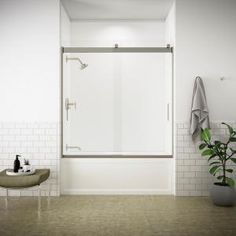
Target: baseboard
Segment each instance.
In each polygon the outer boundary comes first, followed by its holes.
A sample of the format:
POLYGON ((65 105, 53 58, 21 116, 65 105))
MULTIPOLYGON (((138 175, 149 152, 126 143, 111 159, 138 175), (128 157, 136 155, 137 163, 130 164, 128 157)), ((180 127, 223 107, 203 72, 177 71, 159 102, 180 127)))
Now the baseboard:
POLYGON ((61 195, 173 195, 173 191, 170 189, 63 189, 65 190, 61 190, 61 195))

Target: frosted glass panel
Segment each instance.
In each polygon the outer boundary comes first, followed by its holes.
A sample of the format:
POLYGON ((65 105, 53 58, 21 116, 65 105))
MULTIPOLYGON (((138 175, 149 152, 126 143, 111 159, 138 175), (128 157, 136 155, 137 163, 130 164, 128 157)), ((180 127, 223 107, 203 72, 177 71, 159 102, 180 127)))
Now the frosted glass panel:
POLYGON ((121 139, 122 146, 122 150, 133 152, 165 152, 165 140, 162 138, 165 137, 165 125, 167 117, 166 108, 165 86, 164 75, 164 59, 162 54, 141 54, 137 55, 131 54, 122 55, 122 67, 121 71, 122 77, 122 84, 120 94, 121 94, 122 118, 122 141, 121 139))
POLYGON ((170 155, 172 143, 171 140, 172 125, 171 118, 171 73, 171 55, 158 53, 75 53, 64 55, 63 66, 63 101, 72 104, 63 108, 63 155, 70 155, 122 154, 131 155, 141 154, 146 155, 170 155), (69 58, 80 58, 80 60, 89 65, 85 69, 81 70, 79 61, 75 60, 65 60, 69 58))

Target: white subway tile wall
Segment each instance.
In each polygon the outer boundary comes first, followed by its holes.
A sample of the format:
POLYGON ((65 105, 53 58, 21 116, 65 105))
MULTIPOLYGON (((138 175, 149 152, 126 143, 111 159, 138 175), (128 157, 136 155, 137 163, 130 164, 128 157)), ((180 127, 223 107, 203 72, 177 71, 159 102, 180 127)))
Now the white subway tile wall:
MULTIPOLYGON (((50 190, 51 196, 59 196, 60 194, 59 172, 60 166, 60 127, 59 123, 39 123, 0 123, 0 171, 4 169, 10 168, 12 169, 16 154, 21 155, 20 161, 23 162, 24 158, 29 159, 31 165, 35 168, 50 168, 51 172, 49 179, 41 185, 41 195, 48 195, 49 184, 51 191, 50 190)), ((10 196, 38 196, 38 187, 33 187, 35 188, 31 188, 20 190, 10 190, 9 193, 10 196)), ((4 196, 6 191, 0 187, 0 196, 4 196)))
MULTIPOLYGON (((0 170, 8 168, 12 168, 16 153, 22 155, 21 162, 25 158, 30 160, 31 164, 36 168, 50 168, 51 172, 49 180, 42 184, 42 195, 48 195, 49 183, 51 187, 51 196, 60 196, 60 171, 60 127, 59 123, 0 123, 0 170)), ((192 141, 192 138, 189 132, 189 123, 178 123, 176 126, 176 141, 175 145, 176 169, 176 196, 209 196, 209 190, 214 180, 214 179, 208 172, 209 167, 207 162, 207 158, 201 157, 198 147, 201 140, 192 141)), ((211 123, 213 138, 224 139, 228 131, 226 127, 219 123, 211 123)), ((37 196, 38 192, 37 188, 28 188, 30 189, 18 190, 10 190, 9 195, 12 196, 37 196)), ((0 196, 5 196, 5 190, 0 188, 0 196)), ((229 124, 236 128, 236 122, 230 122, 229 124)), ((236 165, 231 163, 232 168, 236 171, 236 165)), ((236 172, 234 172, 233 177, 236 178, 236 172)))
MULTIPOLYGON (((198 148, 199 144, 201 143, 199 138, 193 141, 189 131, 189 123, 177 123, 176 126, 176 141, 175 145, 176 155, 176 196, 209 196, 209 191, 214 181, 214 177, 210 175, 208 171, 209 167, 206 157, 202 157, 198 148)), ((225 126, 218 122, 214 122, 216 123, 211 123, 211 127, 213 139, 225 140, 228 134, 228 130, 225 126)), ((230 166, 236 171, 236 165, 230 162, 230 166)), ((229 124, 236 128, 236 122, 229 122, 229 124)), ((236 172, 231 176, 236 177, 236 172)))

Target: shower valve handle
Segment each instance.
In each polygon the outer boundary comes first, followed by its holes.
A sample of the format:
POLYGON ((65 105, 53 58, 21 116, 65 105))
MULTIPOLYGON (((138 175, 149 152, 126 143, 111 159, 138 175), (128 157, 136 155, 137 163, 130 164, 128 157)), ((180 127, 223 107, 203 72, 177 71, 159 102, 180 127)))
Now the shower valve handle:
POLYGON ((69 102, 69 98, 66 98, 65 101, 65 106, 66 110, 69 110, 73 105, 76 110, 76 102, 69 102))
POLYGON ((69 116, 68 114, 69 108, 70 110, 73 105, 75 110, 76 108, 76 102, 70 102, 68 97, 67 99, 66 97, 65 102, 66 115, 66 119, 68 122, 68 116, 69 116))

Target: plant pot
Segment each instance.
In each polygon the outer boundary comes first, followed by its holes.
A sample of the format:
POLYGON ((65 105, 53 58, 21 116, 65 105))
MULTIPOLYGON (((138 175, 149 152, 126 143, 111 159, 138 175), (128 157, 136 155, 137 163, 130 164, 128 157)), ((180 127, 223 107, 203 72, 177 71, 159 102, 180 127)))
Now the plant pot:
POLYGON ((235 188, 231 187, 227 185, 223 185, 220 183, 214 183, 214 184, 211 189, 210 194, 210 195, 212 199, 214 204, 218 206, 232 206, 235 204, 236 198, 236 193, 235 188))
POLYGON ((31 165, 23 165, 23 170, 24 172, 31 171, 31 165))

